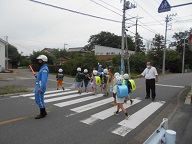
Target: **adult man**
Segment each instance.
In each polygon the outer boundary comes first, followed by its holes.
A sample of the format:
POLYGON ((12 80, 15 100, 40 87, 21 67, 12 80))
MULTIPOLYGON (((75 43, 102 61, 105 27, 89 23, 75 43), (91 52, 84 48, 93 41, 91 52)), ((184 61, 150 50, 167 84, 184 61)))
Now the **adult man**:
POLYGON ((152 101, 154 101, 156 96, 155 87, 155 82, 158 82, 158 75, 157 71, 155 67, 151 66, 151 63, 149 62, 147 62, 147 68, 145 68, 145 70, 138 76, 145 76, 146 82, 146 95, 145 99, 150 99, 150 89, 152 93, 151 97, 152 95, 152 101))
POLYGON ((47 114, 46 110, 45 109, 44 98, 44 94, 46 90, 46 85, 48 78, 49 70, 46 63, 47 63, 48 59, 47 56, 43 55, 41 55, 37 57, 38 63, 41 67, 39 72, 38 73, 36 77, 36 81, 35 94, 35 100, 38 105, 40 109, 40 114, 35 117, 35 119, 39 119, 44 118, 47 114))

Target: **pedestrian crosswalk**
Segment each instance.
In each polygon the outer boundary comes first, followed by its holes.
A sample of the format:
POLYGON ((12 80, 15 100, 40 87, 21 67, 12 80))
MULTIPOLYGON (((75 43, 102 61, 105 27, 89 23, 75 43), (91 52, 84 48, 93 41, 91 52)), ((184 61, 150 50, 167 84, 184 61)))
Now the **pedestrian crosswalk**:
MULTIPOLYGON (((113 106, 111 106, 111 102, 113 102, 113 97, 103 97, 103 94, 92 95, 92 93, 91 92, 79 94, 74 90, 66 89, 65 91, 61 90, 47 91, 45 94, 45 103, 49 103, 59 108, 66 108, 66 110, 68 106, 70 106, 70 110, 69 108, 70 113, 64 117, 68 118, 74 115, 89 111, 90 116, 82 119, 79 119, 79 122, 85 125, 89 125, 91 126, 95 124, 95 123, 99 124, 99 122, 109 119, 113 119, 114 112, 117 108, 113 106), (99 112, 98 110, 97 113, 91 111, 93 111, 98 108, 99 108, 99 112), (107 108, 103 106, 107 104, 107 108), (83 103, 86 102, 86 104, 83 103), (75 105, 78 104, 78 106, 75 105)), ((115 129, 110 130, 112 134, 115 134, 124 137, 134 129, 138 127, 141 124, 148 118, 164 105, 165 101, 161 102, 153 102, 147 103, 140 109, 131 115, 131 116, 127 121, 126 119, 122 120, 122 117, 119 117, 119 121, 118 123, 114 123, 115 129)), ((124 104, 125 110, 126 108, 129 112, 129 108, 138 106, 142 103, 141 99, 135 98, 137 99, 133 99, 134 103, 131 105, 129 102, 124 104)), ((19 96, 21 97, 25 97, 30 99, 34 99, 34 95, 35 94, 31 93, 29 94, 25 94, 19 96)))

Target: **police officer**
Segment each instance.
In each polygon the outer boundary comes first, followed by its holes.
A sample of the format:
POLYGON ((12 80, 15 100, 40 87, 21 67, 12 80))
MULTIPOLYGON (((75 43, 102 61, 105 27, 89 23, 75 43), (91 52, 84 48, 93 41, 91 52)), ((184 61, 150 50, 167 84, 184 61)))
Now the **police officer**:
POLYGON ((44 94, 46 90, 46 85, 48 78, 49 70, 47 66, 47 62, 48 60, 47 56, 43 55, 40 55, 37 57, 38 63, 41 67, 40 70, 37 75, 36 78, 35 95, 35 100, 40 109, 40 114, 35 117, 35 119, 39 119, 44 118, 47 114, 46 110, 45 109, 44 98, 44 94))

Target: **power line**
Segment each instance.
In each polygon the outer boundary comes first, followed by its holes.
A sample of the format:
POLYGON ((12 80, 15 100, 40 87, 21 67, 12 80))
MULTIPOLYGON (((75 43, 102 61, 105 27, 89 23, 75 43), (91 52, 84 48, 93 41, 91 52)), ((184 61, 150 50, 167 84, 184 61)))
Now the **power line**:
POLYGON ((34 0, 28 0, 39 4, 40 4, 51 7, 63 10, 78 14, 81 14, 82 15, 91 17, 104 20, 115 22, 119 22, 117 23, 121 22, 119 21, 106 18, 93 15, 81 12, 69 9, 61 7, 46 3, 41 2, 34 0))

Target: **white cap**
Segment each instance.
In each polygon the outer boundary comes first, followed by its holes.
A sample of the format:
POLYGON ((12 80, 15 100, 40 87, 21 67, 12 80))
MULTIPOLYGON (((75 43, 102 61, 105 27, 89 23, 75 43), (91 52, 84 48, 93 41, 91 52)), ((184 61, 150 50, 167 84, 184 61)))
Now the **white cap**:
POLYGON ((57 71, 61 73, 64 71, 61 69, 61 68, 57 71))
POLYGON ((123 78, 121 76, 117 76, 116 79, 116 83, 118 84, 122 84, 123 82, 123 78))
POLYGON ((124 79, 129 79, 129 74, 126 73, 123 75, 124 79))
POLYGON ((48 60, 47 56, 43 55, 39 55, 36 59, 41 60, 45 62, 49 61, 48 60))
POLYGON ((84 69, 84 73, 87 73, 89 71, 86 69, 84 69))
POLYGON ((114 75, 114 77, 120 76, 120 75, 117 71, 114 75))
POLYGON ((93 70, 93 75, 97 75, 97 70, 93 70))
POLYGON ((80 73, 81 69, 80 66, 79 68, 78 66, 77 71, 79 71, 80 73))
POLYGON ((105 69, 103 71, 104 74, 107 74, 109 72, 107 71, 109 70, 105 69))

